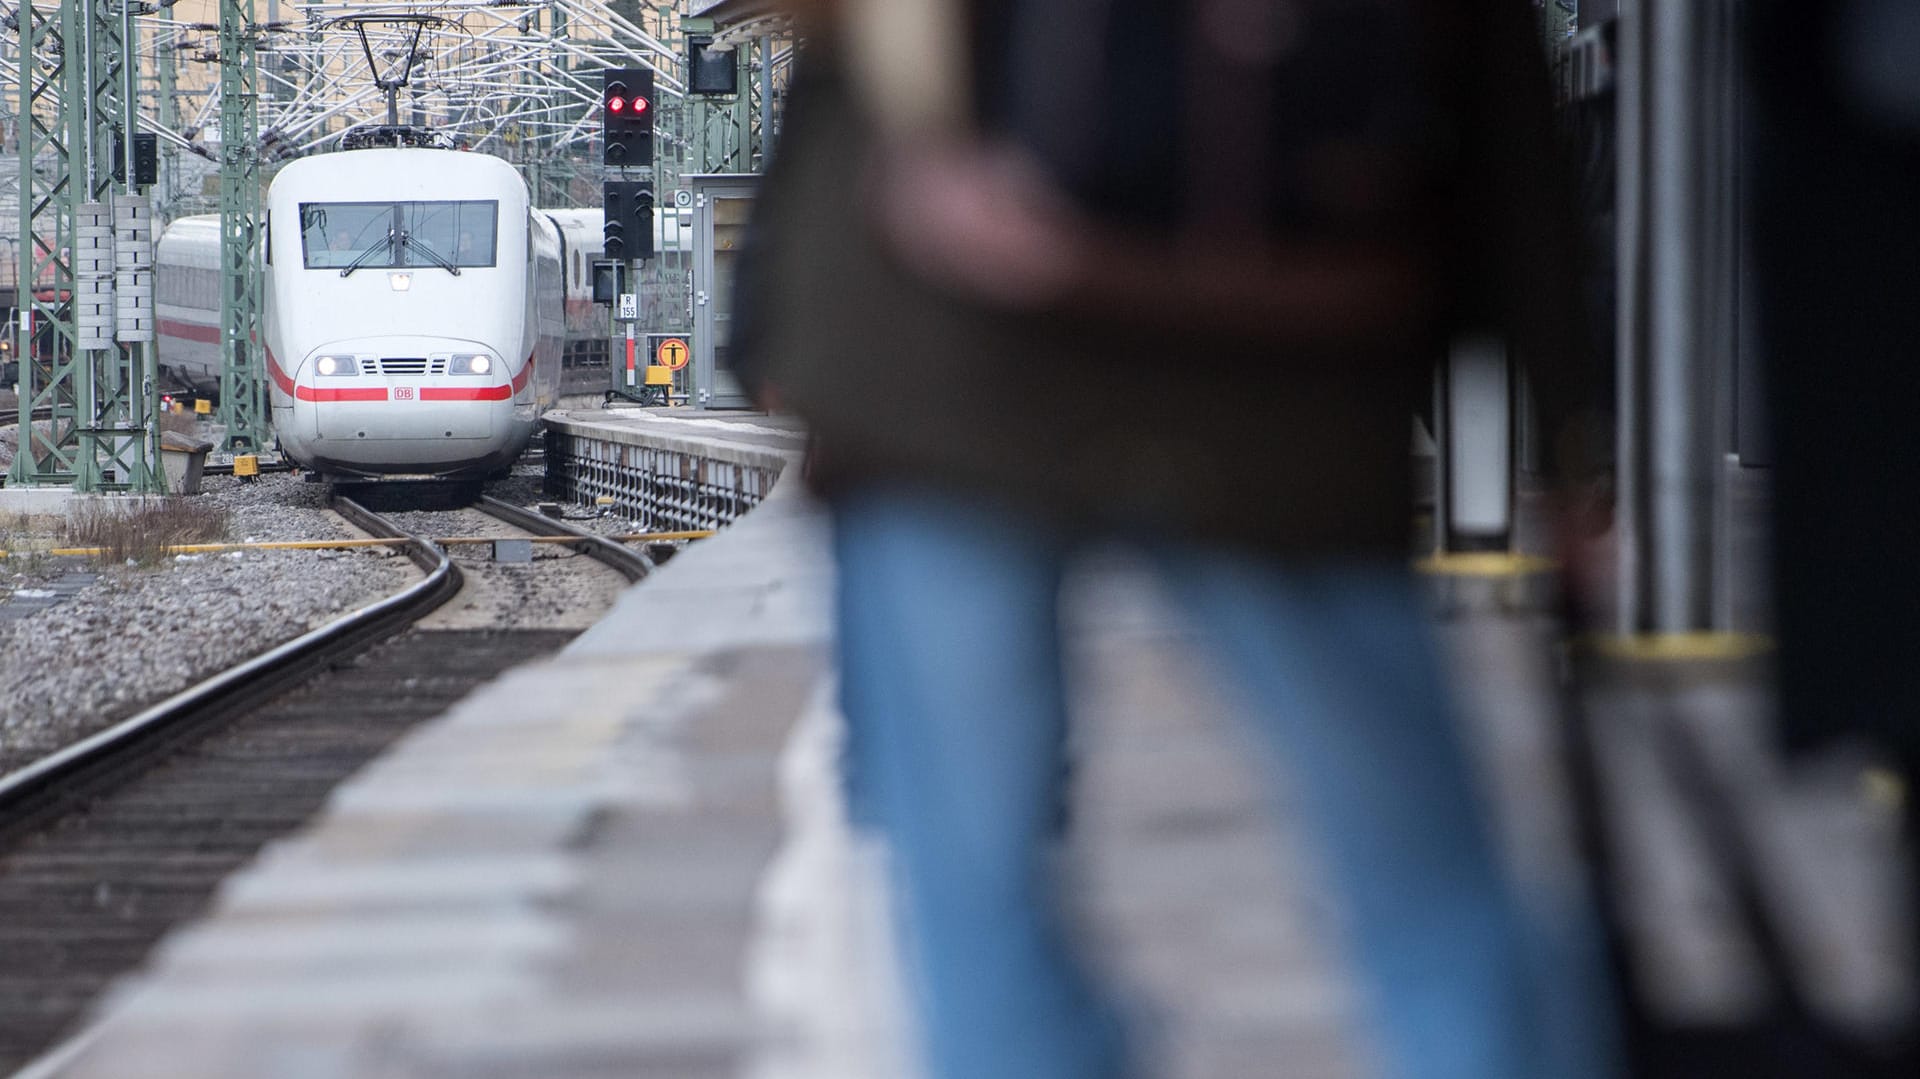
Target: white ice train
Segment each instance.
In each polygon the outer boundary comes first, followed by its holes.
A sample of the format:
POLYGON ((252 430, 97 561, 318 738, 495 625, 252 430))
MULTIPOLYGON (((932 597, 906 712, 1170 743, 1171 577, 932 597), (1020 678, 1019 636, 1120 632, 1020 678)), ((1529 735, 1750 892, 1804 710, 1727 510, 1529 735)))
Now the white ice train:
MULTIPOLYGON (((275 434, 286 457, 325 478, 389 477, 479 478, 501 471, 517 457, 560 392, 562 359, 569 342, 605 341, 605 324, 590 303, 590 267, 600 248, 599 210, 541 212, 531 208, 526 185, 508 163, 483 154, 424 148, 371 148, 337 152, 292 162, 273 180, 266 201, 264 352, 275 434)), ((218 384, 219 226, 215 216, 173 222, 158 245, 156 278, 162 366, 193 385, 218 384)))

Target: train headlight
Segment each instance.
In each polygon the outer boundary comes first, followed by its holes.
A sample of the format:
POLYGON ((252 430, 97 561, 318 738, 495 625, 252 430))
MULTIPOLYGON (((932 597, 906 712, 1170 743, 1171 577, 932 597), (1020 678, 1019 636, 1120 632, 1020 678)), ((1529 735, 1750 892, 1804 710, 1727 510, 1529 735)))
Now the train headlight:
POLYGON ((322 355, 315 360, 315 369, 317 374, 324 377, 341 376, 359 375, 359 366, 355 356, 322 355))
POLYGON ((491 357, 483 354, 457 354, 450 357, 448 373, 458 375, 485 375, 491 372, 492 362, 491 357))

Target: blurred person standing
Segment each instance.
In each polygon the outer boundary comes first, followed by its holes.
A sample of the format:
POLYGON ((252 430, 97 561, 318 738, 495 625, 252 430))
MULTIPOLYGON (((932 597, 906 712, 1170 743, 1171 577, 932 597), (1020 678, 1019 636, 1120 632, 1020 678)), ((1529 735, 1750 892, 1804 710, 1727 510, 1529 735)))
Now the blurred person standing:
POLYGON ((1523 0, 806 0, 808 46, 742 269, 747 374, 809 420, 818 445, 810 476, 832 506, 838 567, 838 640, 855 812, 887 835, 930 1063, 938 1079, 1087 1079, 1125 1074, 1125 1038, 1116 1008, 1071 955, 1044 855, 1064 757, 1066 711, 1057 598, 1066 564, 1094 539, 1145 539, 1169 585, 1245 688, 1261 731, 1295 781, 1350 925, 1349 951, 1394 1079, 1570 1079, 1608 1074, 1611 1042, 1598 957, 1580 926, 1536 924, 1500 867, 1410 568, 1409 421, 1451 334, 1500 332, 1533 368, 1543 416, 1570 417, 1579 347, 1574 223, 1557 199, 1545 70, 1523 0))
POLYGON ((1911 860, 1909 934, 1920 930, 1920 667, 1912 661, 1920 642, 1913 600, 1920 595, 1920 506, 1911 469, 1920 449, 1911 410, 1920 393, 1920 307, 1912 295, 1920 277, 1920 128, 1920 6, 1905 0, 1849 0, 1823 4, 1754 0, 1744 10, 1753 116, 1744 141, 1756 320, 1771 420, 1773 561, 1783 736, 1790 748, 1807 752, 1850 739, 1870 739, 1902 778, 1905 840, 1911 860))

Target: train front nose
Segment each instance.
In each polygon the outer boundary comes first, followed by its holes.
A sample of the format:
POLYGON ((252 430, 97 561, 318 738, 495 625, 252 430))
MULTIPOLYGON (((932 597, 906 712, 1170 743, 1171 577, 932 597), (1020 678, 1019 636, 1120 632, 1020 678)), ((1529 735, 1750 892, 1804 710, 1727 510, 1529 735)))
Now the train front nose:
POLYGON ((341 342, 312 350, 293 374, 293 424, 318 461, 332 469, 370 473, 443 474, 497 467, 495 448, 506 434, 513 392, 505 365, 496 351, 476 343, 451 339, 389 337, 373 342, 341 342))

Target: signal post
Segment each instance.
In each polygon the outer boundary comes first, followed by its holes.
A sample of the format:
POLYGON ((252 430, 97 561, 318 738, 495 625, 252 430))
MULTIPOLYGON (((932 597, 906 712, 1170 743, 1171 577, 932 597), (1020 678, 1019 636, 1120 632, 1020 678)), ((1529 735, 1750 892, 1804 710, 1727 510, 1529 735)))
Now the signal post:
POLYGON ((640 277, 640 263, 654 256, 655 171, 654 166, 655 72, 647 68, 609 68, 603 73, 602 115, 602 163, 610 171, 603 183, 603 240, 605 255, 615 268, 612 295, 623 360, 615 365, 614 390, 629 396, 646 397, 651 380, 638 377, 651 363, 651 355, 641 355, 636 335, 639 310, 637 287, 640 277))

